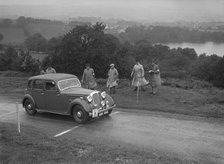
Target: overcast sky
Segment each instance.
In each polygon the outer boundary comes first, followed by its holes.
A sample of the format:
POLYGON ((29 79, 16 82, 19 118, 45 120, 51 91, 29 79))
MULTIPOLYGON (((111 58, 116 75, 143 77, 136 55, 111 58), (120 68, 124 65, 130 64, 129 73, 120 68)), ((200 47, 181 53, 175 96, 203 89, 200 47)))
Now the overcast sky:
POLYGON ((11 9, 6 7, 1 7, 0 16, 9 14, 40 17, 46 17, 59 16, 61 15, 73 17, 78 16, 95 16, 105 18, 113 17, 117 18, 136 19, 156 21, 175 21, 179 20, 194 21, 224 21, 224 0, 0 0, 0 5, 33 5, 36 7, 30 8, 27 7, 24 12, 24 8, 11 9))

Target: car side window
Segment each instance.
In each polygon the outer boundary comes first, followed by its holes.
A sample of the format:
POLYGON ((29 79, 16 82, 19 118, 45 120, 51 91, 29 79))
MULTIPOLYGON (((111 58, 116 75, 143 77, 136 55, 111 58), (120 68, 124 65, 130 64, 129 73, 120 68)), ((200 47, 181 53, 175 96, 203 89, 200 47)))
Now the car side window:
POLYGON ((46 81, 45 87, 46 91, 57 91, 56 83, 53 81, 46 81))
POLYGON ((42 80, 35 80, 33 83, 33 89, 42 90, 44 89, 44 81, 42 80))

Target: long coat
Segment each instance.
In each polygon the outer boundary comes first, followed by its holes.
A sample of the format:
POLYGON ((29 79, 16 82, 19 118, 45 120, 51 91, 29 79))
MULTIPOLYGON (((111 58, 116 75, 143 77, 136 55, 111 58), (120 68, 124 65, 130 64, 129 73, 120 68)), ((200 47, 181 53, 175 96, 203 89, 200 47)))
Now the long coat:
POLYGON ((135 86, 143 86, 148 84, 148 80, 147 82, 144 76, 144 69, 142 65, 140 64, 135 64, 132 71, 131 75, 133 76, 132 85, 135 86))
POLYGON ((152 79, 152 86, 155 87, 161 86, 161 84, 160 71, 158 65, 154 64, 152 67, 152 71, 151 69, 152 75, 151 73, 152 79))
POLYGON ((108 86, 110 88, 119 85, 117 84, 118 76, 118 72, 116 68, 110 68, 110 69, 108 72, 107 88, 108 86))
POLYGON ((97 84, 95 80, 95 74, 93 69, 91 68, 86 68, 83 73, 82 79, 83 83, 83 84, 86 88, 93 89, 97 86, 97 84))

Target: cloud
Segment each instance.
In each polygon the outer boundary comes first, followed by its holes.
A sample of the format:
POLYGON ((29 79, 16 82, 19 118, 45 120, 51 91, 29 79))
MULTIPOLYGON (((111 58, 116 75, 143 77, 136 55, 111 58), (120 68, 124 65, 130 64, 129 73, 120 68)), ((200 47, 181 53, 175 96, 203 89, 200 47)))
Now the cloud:
MULTIPOLYGON (((138 19, 142 19, 154 21, 173 21, 177 20, 196 21, 211 21, 220 20, 224 21, 223 14, 224 16, 224 0, 39 0, 35 1, 31 0, 0 0, 0 5, 30 5, 39 6, 39 10, 46 12, 43 13, 39 12, 39 17, 43 16, 52 15, 68 15, 72 17, 77 16, 87 16, 110 17, 123 18, 138 19)), ((31 10, 27 10, 26 13, 32 16, 34 8, 31 10)), ((36 12, 38 14, 38 7, 35 8, 36 12)), ((18 10, 15 10, 19 12, 15 14, 23 13, 18 10)))

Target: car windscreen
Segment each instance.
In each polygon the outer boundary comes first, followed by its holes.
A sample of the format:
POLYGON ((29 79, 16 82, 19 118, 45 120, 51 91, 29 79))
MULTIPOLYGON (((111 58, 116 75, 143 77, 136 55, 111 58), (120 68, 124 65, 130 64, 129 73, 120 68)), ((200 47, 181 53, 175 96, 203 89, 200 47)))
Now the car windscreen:
POLYGON ((58 86, 60 90, 63 90, 76 87, 81 87, 81 85, 80 81, 76 78, 69 78, 71 79, 66 79, 58 81, 58 86))

